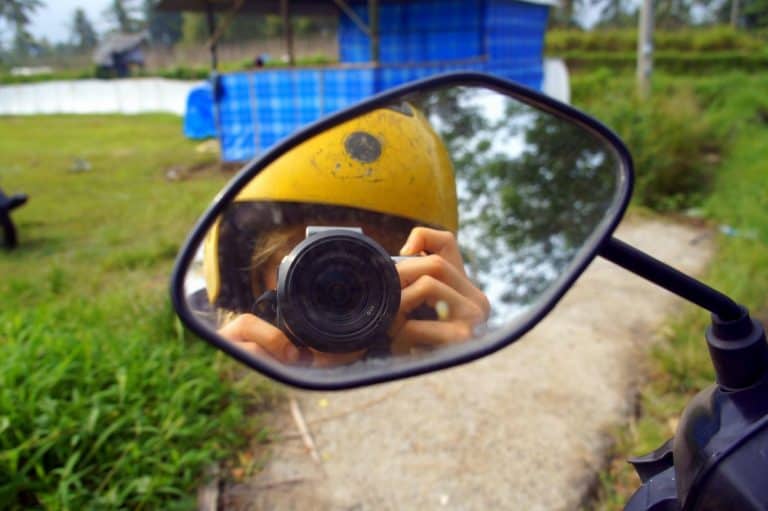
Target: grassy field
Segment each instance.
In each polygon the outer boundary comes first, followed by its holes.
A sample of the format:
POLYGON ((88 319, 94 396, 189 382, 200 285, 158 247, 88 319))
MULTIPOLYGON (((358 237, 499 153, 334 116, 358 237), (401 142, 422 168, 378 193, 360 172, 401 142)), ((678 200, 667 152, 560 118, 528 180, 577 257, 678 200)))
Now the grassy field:
MULTIPOLYGON (((706 194, 697 194, 684 213, 709 221, 714 229, 729 232, 717 236, 718 250, 703 280, 747 306, 755 317, 768 321, 768 148, 768 75, 730 74, 689 79, 660 76, 656 80, 654 93, 657 98, 672 97, 681 89, 694 96, 702 111, 690 122, 710 124, 722 140, 722 150, 717 156, 706 194)), ((679 416, 688 400, 697 392, 713 382, 714 377, 703 334, 709 322, 708 313, 688 305, 663 331, 664 341, 652 349, 647 382, 639 398, 639 416, 615 432, 616 441, 613 464, 601 476, 598 498, 586 508, 598 510, 619 510, 640 483, 626 460, 627 456, 648 453, 674 434, 679 416)), ((578 100, 585 109, 611 116, 606 112, 617 98, 631 97, 631 77, 621 77, 604 83, 604 90, 599 96, 583 95, 578 100)), ((644 148, 636 145, 632 150, 642 154, 644 148)))
POLYGON ((180 118, 160 116, 72 116, 0 118, 0 185, 6 193, 25 192, 30 202, 13 213, 21 241, 17 250, 0 252, 0 502, 11 508, 43 507, 57 509, 113 508, 160 509, 193 507, 194 489, 207 465, 230 456, 257 432, 258 424, 243 417, 270 394, 260 381, 225 383, 221 373, 232 369, 200 341, 187 339, 170 308, 167 289, 172 261, 189 228, 229 176, 212 167, 192 173, 179 180, 167 180, 167 171, 216 161, 216 156, 201 156, 182 135, 180 118))

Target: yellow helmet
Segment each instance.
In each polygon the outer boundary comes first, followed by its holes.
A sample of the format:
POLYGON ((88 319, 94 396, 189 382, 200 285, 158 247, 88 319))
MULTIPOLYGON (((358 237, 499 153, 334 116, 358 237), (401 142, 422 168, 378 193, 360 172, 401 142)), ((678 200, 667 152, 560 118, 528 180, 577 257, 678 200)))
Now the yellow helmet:
POLYGON ((266 167, 245 186, 214 225, 205 240, 204 257, 204 272, 210 301, 222 307, 237 310, 233 303, 253 299, 245 289, 237 290, 230 285, 222 285, 222 281, 249 282, 242 274, 244 268, 249 268, 247 260, 237 260, 233 246, 238 246, 241 253, 243 245, 233 243, 234 238, 247 236, 248 224, 258 223, 261 230, 302 219, 312 221, 312 215, 305 206, 327 206, 349 208, 364 212, 382 214, 408 221, 413 225, 424 225, 456 232, 458 228, 458 212, 455 179, 452 163, 444 144, 421 112, 405 102, 397 106, 379 109, 353 119, 323 132, 288 151, 266 167), (243 213, 247 203, 249 213, 243 213))

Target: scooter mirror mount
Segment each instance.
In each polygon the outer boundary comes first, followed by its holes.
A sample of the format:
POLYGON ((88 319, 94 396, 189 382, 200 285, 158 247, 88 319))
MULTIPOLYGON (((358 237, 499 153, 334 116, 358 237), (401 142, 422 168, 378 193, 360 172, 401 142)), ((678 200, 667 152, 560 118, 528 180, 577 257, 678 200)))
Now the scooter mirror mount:
POLYGON ((624 508, 628 511, 713 511, 727 509, 758 511, 768 509, 768 489, 761 478, 753 474, 764 473, 768 466, 764 455, 756 454, 768 450, 768 348, 763 325, 750 317, 747 309, 711 287, 616 239, 610 239, 600 248, 600 255, 634 273, 712 312, 712 323, 705 336, 718 383, 701 391, 688 405, 682 415, 675 436, 650 454, 630 459, 643 483, 624 508))

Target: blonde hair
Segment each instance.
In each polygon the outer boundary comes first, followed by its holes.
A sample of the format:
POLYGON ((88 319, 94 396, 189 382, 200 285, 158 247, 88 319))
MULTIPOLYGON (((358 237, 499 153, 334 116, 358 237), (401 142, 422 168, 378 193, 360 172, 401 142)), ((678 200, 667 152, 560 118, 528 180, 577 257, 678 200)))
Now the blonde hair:
POLYGON ((251 277, 251 286, 254 296, 257 297, 267 290, 265 282, 266 278, 265 271, 270 262, 276 262, 275 257, 281 257, 287 253, 291 248, 300 242, 304 235, 305 228, 300 225, 294 225, 277 228, 267 233, 256 240, 251 254, 249 270, 251 277))

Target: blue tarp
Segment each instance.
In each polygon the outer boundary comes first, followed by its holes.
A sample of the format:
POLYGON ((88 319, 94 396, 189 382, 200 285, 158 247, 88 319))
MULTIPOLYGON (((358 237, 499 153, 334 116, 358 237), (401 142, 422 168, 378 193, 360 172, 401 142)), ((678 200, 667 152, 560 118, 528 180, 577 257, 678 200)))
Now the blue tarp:
MULTIPOLYGON (((483 55, 483 8, 481 0, 412 0, 408 2, 381 2, 379 8, 380 62, 396 64, 465 59, 483 55)), ((341 16, 339 23, 339 36, 340 60, 344 62, 370 62, 370 38, 347 16, 341 16)), ((355 0, 350 3, 351 7, 363 21, 368 22, 368 0, 355 0)))
MULTIPOLYGON (((251 159, 303 126, 381 91, 412 81, 448 71, 468 70, 489 72, 535 89, 541 89, 543 74, 543 43, 548 13, 548 6, 509 0, 415 0, 407 3, 381 3, 381 65, 338 68, 263 70, 226 74, 218 77, 217 100, 222 160, 230 162, 241 162, 251 159)), ((347 16, 340 17, 339 44, 343 63, 366 61, 370 58, 369 40, 347 16)), ((364 18, 366 0, 354 0, 351 6, 364 18)))
POLYGON ((183 131, 185 136, 192 139, 203 139, 217 136, 216 130, 213 105, 213 98, 210 84, 206 83, 192 89, 187 98, 186 108, 183 131))
POLYGON ((220 95, 218 99, 222 156, 223 161, 246 161, 261 153, 278 141, 303 126, 371 95, 374 91, 373 69, 326 69, 301 70, 297 69, 226 74, 219 77, 220 95))

